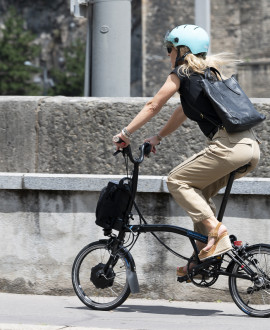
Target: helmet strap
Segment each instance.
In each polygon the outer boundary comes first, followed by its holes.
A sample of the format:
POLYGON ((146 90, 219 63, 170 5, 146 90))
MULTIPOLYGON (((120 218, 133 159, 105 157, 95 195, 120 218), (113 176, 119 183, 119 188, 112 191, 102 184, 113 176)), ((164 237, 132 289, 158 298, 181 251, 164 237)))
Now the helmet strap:
POLYGON ((181 59, 180 52, 180 47, 177 47, 177 56, 175 62, 175 69, 178 65, 178 63, 181 59))
POLYGON ((177 55, 175 63, 175 67, 179 66, 178 65, 179 60, 180 61, 183 62, 185 58, 187 55, 193 53, 190 51, 186 52, 182 57, 180 54, 180 47, 177 47, 177 55))
POLYGON ((190 52, 192 51, 189 51, 185 53, 181 58, 183 61, 187 55, 192 53, 190 52))

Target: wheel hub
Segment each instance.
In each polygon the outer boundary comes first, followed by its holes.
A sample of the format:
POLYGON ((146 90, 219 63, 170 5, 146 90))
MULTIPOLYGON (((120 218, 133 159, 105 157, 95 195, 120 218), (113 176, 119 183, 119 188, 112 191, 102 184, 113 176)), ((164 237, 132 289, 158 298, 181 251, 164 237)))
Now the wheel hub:
POLYGON ((260 277, 255 281, 255 285, 257 288, 261 288, 263 286, 265 282, 263 278, 261 277, 260 277))
POLYGON ((112 286, 114 281, 115 274, 112 268, 111 269, 110 267, 105 276, 104 270, 105 264, 101 263, 100 263, 94 267, 92 267, 91 271, 90 280, 95 286, 96 288, 100 289, 104 289, 112 286))

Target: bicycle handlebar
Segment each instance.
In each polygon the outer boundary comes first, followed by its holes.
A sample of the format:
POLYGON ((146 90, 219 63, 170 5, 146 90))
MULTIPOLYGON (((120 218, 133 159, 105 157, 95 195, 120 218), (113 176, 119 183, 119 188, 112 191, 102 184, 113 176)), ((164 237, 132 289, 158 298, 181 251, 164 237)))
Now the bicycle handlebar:
MULTIPOLYGON (((140 153, 139 157, 135 159, 133 157, 130 145, 129 145, 121 150, 117 150, 113 155, 115 156, 119 153, 123 153, 123 155, 127 155, 132 163, 135 164, 139 164, 143 162, 144 158, 144 156, 148 156, 150 154, 151 150, 151 145, 149 142, 145 142, 139 147, 140 153)), ((117 143, 125 142, 121 139, 121 138, 119 138, 117 143)))

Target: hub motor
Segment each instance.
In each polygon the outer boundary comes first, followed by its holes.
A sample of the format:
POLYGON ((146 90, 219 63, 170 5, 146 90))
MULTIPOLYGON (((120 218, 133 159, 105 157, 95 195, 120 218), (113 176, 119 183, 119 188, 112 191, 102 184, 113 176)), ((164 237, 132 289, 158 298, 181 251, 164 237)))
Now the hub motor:
POLYGON ((104 270, 105 264, 101 263, 100 263, 94 267, 92 267, 91 272, 90 281, 94 284, 96 288, 100 289, 104 289, 112 286, 114 281, 115 275, 115 274, 112 268, 109 268, 106 275, 104 274, 104 270))

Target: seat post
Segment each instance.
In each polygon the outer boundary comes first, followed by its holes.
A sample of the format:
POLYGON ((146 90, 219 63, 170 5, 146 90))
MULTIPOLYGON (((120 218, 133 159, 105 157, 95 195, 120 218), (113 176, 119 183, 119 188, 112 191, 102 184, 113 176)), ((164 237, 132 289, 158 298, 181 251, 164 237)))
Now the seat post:
POLYGON ((229 178, 222 201, 218 215, 217 220, 221 222, 223 222, 222 221, 229 197, 231 190, 235 175, 237 171, 236 169, 235 171, 231 172, 229 178))

